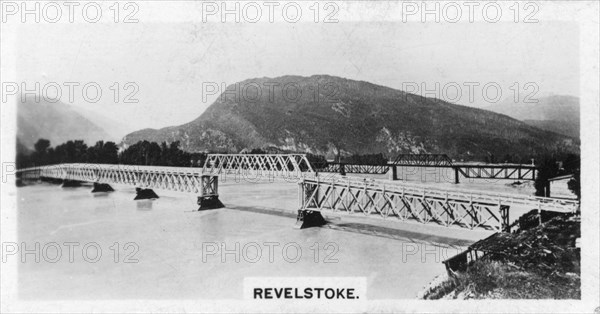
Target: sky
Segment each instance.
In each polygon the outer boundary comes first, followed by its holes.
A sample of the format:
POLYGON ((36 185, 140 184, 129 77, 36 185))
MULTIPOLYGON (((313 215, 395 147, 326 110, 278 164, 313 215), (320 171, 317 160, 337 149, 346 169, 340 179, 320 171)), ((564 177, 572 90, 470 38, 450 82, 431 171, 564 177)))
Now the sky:
POLYGON ((218 96, 205 93, 203 86, 213 83, 229 85, 248 78, 325 74, 370 82, 394 88, 421 93, 423 88, 435 91, 436 82, 441 85, 435 93, 442 99, 465 105, 484 108, 493 104, 484 98, 482 86, 489 83, 500 85, 501 99, 513 97, 515 90, 520 90, 519 97, 531 94, 538 97, 550 94, 579 96, 579 30, 577 24, 558 21, 541 21, 533 24, 515 23, 509 20, 496 23, 422 23, 418 21, 401 22, 397 16, 389 18, 390 7, 380 4, 340 6, 337 23, 316 23, 307 17, 294 24, 284 21, 249 23, 223 22, 217 19, 203 21, 202 8, 188 2, 181 2, 167 10, 165 3, 155 2, 139 8, 139 23, 30 23, 18 27, 16 69, 19 81, 46 86, 53 81, 62 86, 60 101, 116 123, 103 125, 125 132, 146 128, 157 128, 185 123, 197 118, 218 96), (100 87, 103 94, 96 104, 81 97, 82 86, 92 81, 100 87), (67 98, 65 82, 76 82, 74 101, 67 98), (480 85, 469 92, 467 84, 474 82, 480 85), (460 99, 454 92, 457 85, 462 89, 460 99), (138 103, 125 103, 127 95, 138 103), (472 101, 467 95, 472 92, 472 101))

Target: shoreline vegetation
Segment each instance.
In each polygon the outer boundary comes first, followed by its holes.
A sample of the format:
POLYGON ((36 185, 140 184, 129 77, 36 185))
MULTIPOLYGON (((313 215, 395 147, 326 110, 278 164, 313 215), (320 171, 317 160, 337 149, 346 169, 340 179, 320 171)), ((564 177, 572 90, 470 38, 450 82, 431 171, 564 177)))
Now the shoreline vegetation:
MULTIPOLYGON (((485 255, 477 260, 470 262, 464 271, 453 271, 437 276, 423 290, 418 293, 417 298, 426 300, 447 299, 581 299, 580 256, 578 241, 581 235, 580 226, 580 216, 576 214, 563 214, 553 217, 537 226, 525 225, 517 232, 501 234, 488 244, 483 239, 480 246, 487 246, 485 255)), ((529 222, 538 218, 537 214, 529 213, 524 216, 529 222)))

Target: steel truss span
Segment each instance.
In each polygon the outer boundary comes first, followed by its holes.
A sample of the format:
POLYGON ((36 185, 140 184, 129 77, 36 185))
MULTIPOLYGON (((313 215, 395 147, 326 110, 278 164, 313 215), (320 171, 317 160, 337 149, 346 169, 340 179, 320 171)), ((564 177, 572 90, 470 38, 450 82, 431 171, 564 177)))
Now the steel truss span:
POLYGON ((342 172, 342 167, 344 173, 349 173, 372 174, 386 174, 389 170, 391 166, 385 165, 368 165, 354 164, 332 163, 328 163, 326 167, 314 169, 319 172, 338 173, 342 172))
POLYGON ((269 177, 300 178, 306 173, 314 173, 313 168, 304 154, 209 154, 205 162, 203 169, 204 174, 212 175, 235 174, 242 174, 251 177, 258 177, 262 176, 269 177))
POLYGON ((408 185, 376 180, 367 180, 355 178, 322 180, 322 178, 315 177, 299 181, 299 209, 311 211, 326 211, 385 218, 392 217, 400 221, 416 221, 422 223, 433 223, 445 226, 455 225, 470 229, 479 228, 503 231, 509 228, 509 211, 511 206, 527 206, 534 209, 562 212, 572 212, 578 209, 579 203, 575 201, 509 194, 482 193, 478 191, 462 190, 444 190, 424 186, 408 185))
POLYGON ((199 194, 203 196, 218 196, 218 177, 202 174, 202 169, 196 168, 147 166, 108 164, 59 164, 18 170, 18 175, 24 179, 50 178, 55 179, 81 181, 110 184, 120 184, 149 189, 169 190, 199 194))
POLYGON ((431 166, 436 166, 453 167, 452 159, 445 154, 399 154, 390 164, 398 166, 424 166, 422 167, 431 166))
POLYGON ((535 180, 537 168, 533 165, 513 164, 488 164, 482 163, 478 164, 462 163, 454 163, 451 158, 444 154, 400 154, 389 165, 409 167, 446 167, 454 169, 456 177, 454 182, 459 183, 458 174, 466 178, 479 179, 500 179, 523 180, 535 180))
POLYGON ((458 172, 466 178, 475 178, 498 179, 526 180, 530 180, 534 181, 536 178, 536 166, 518 165, 454 165, 458 172))

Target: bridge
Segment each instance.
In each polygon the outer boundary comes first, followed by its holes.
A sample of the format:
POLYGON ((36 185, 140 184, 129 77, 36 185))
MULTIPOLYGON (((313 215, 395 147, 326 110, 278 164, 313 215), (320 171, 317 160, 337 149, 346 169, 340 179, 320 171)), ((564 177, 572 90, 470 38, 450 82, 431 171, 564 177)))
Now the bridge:
POLYGON ((460 174, 467 178, 503 179, 526 180, 535 181, 536 175, 537 167, 532 165, 510 164, 454 164, 453 168, 460 174))
POLYGON ((218 176, 204 175, 200 169, 179 167, 165 167, 109 164, 89 164, 75 163, 73 164, 62 164, 29 168, 17 170, 18 178, 29 180, 37 179, 61 182, 63 187, 74 187, 81 186, 81 182, 90 182, 94 184, 93 192, 108 192, 113 191, 111 184, 126 185, 136 187, 136 196, 134 200, 158 198, 153 189, 174 191, 198 194, 198 204, 201 209, 207 209, 223 207, 218 197, 218 176))
POLYGON ((307 173, 314 173, 313 167, 304 154, 209 154, 202 169, 202 173, 206 175, 220 175, 225 179, 226 175, 230 174, 241 176, 250 181, 262 178, 273 178, 277 177, 289 180, 297 180, 307 173))
POLYGON ((389 173, 390 180, 398 180, 397 167, 421 167, 425 168, 429 167, 450 168, 454 170, 454 183, 460 183, 460 176, 472 179, 496 179, 529 180, 534 181, 536 177, 536 167, 532 165, 512 164, 463 163, 454 163, 451 158, 444 154, 400 154, 386 165, 375 165, 340 163, 329 163, 322 167, 313 167, 316 172, 348 174, 373 174, 377 175, 389 173))
POLYGON ((389 171, 390 167, 389 165, 372 165, 360 164, 338 163, 327 163, 326 167, 319 167, 314 170, 318 172, 335 173, 347 174, 345 173, 364 174, 385 174, 389 171))
POLYGON ((422 223, 434 223, 444 226, 455 225, 471 229, 480 228, 502 231, 509 231, 509 211, 511 206, 526 206, 532 209, 560 212, 573 212, 578 209, 579 202, 539 197, 465 190, 450 190, 382 180, 351 178, 333 178, 324 180, 317 176, 311 178, 304 178, 299 184, 299 207, 302 212, 298 219, 308 226, 323 223, 315 212, 334 212, 384 218, 393 217, 400 221, 407 221, 411 220, 422 223))
MULTIPOLYGON (((135 199, 158 198, 153 189, 175 191, 198 194, 198 203, 201 209, 224 207, 219 200, 218 187, 219 178, 228 174, 250 173, 257 176, 279 177, 299 183, 299 199, 297 225, 302 228, 325 223, 320 211, 340 212, 352 215, 361 214, 366 217, 395 217, 399 222, 412 220, 422 223, 433 223, 445 226, 458 226, 472 229, 477 228, 508 230, 509 211, 511 206, 525 206, 534 209, 561 212, 571 212, 577 210, 579 205, 577 201, 509 194, 490 193, 478 191, 441 189, 428 186, 392 181, 344 177, 337 175, 320 175, 316 173, 304 154, 241 155, 209 154, 203 168, 94 164, 63 164, 17 170, 18 179, 36 179, 60 181, 64 187, 79 186, 81 182, 92 182, 94 186, 93 192, 107 192, 113 190, 110 184, 136 186, 137 194, 135 199)), ((445 166, 445 158, 419 159, 429 163, 445 166)), ((403 158, 401 163, 422 166, 424 163, 403 158)), ((493 172, 484 174, 493 177, 493 172)))
POLYGON ((432 167, 452 167, 453 165, 452 160, 445 154, 399 154, 390 164, 398 166, 409 166, 432 167))
POLYGON ((460 174, 465 178, 478 179, 500 179, 523 180, 528 180, 535 181, 536 175, 537 167, 533 165, 511 164, 464 163, 454 163, 451 158, 444 154, 399 154, 391 163, 393 172, 391 176, 392 180, 397 180, 396 169, 394 166, 411 167, 437 167, 452 168, 455 173, 455 183, 459 183, 460 174))

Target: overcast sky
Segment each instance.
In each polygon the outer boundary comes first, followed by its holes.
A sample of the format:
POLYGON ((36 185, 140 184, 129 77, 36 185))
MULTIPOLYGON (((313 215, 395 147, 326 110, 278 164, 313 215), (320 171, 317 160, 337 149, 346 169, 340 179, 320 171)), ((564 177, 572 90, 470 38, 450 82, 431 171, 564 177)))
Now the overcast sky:
MULTIPOLYGON (((81 84, 96 82, 102 87, 103 96, 97 104, 86 103, 76 94, 75 104, 109 117, 124 125, 128 131, 149 127, 156 128, 188 122, 200 115, 217 97, 212 95, 203 103, 202 82, 211 82, 231 84, 248 78, 324 74, 371 82, 400 89, 407 84, 423 84, 432 89, 438 81, 442 87, 449 83, 479 82, 480 86, 494 81, 502 87, 502 99, 514 96, 509 87, 518 82, 524 96, 533 91, 533 87, 525 91, 522 86, 529 81, 540 87, 537 96, 548 94, 579 95, 579 31, 576 24, 565 22, 542 22, 531 24, 505 22, 493 23, 422 23, 418 22, 341 20, 337 23, 326 24, 303 20, 297 23, 222 23, 218 21, 203 23, 199 14, 191 18, 151 19, 145 22, 142 18, 158 12, 148 9, 137 24, 97 23, 69 23, 30 25, 19 27, 17 70, 20 80, 30 82, 77 82, 81 84), (122 103, 123 99, 133 88, 121 92, 117 104, 109 87, 115 83, 134 82, 139 88, 134 97, 139 103, 122 103)), ((481 98, 482 88, 474 88, 475 101, 471 103, 464 93, 457 103, 484 108, 490 104, 481 98)), ((368 10, 385 14, 385 6, 375 6, 368 10)), ((69 103, 64 94, 60 100, 69 103)), ((351 7, 342 10, 361 10, 351 7)))

